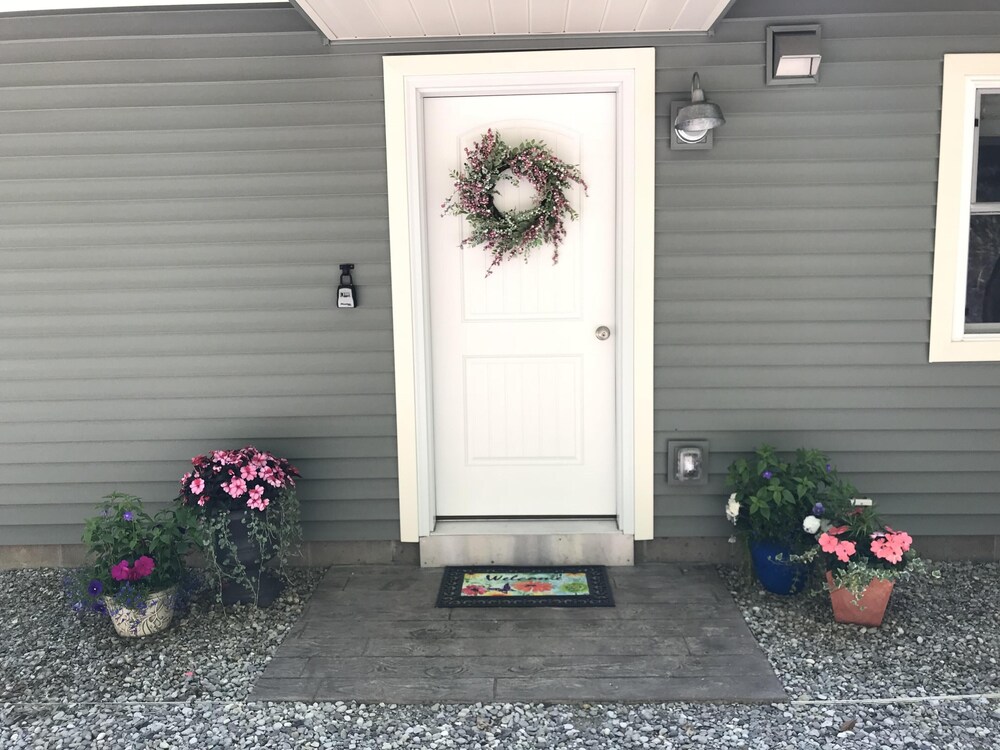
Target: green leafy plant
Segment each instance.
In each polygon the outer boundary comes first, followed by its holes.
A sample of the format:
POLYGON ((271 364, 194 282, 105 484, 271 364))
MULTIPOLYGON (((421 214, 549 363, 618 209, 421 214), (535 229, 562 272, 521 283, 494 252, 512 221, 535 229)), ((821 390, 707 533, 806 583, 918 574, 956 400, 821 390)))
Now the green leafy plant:
POLYGON ((781 458, 772 446, 764 444, 754 450, 754 457, 737 459, 728 467, 727 484, 734 489, 726 505, 726 516, 739 532, 754 540, 775 542, 788 546, 792 552, 804 551, 812 542, 812 538, 803 525, 804 520, 817 507, 840 507, 857 492, 850 484, 842 480, 827 456, 819 450, 799 448, 791 461, 781 458))
POLYGON ((152 516, 146 512, 139 497, 114 491, 97 506, 100 513, 85 522, 83 540, 88 548, 89 564, 68 575, 67 587, 74 610, 105 613, 107 605, 141 611, 151 595, 187 583, 190 576, 185 559, 190 550, 202 542, 196 517, 188 508, 164 509, 152 516))

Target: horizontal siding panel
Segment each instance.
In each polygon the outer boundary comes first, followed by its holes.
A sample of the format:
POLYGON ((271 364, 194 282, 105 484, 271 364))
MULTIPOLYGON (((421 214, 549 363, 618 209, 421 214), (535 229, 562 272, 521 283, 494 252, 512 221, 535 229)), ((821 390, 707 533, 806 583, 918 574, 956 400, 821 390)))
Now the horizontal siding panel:
MULTIPOLYGON (((167 461, 140 462, 130 461, 115 463, 52 463, 46 471, 46 480, 51 483, 68 484, 79 482, 87 484, 122 483, 176 483, 183 472, 189 469, 185 462, 167 461)), ((364 480, 390 480, 396 478, 396 460, 392 458, 365 458, 309 460, 302 461, 295 457, 294 463, 308 480, 308 487, 301 481, 298 492, 304 502, 325 483, 364 480)), ((22 486, 38 484, 37 470, 32 466, 0 465, 0 484, 22 486)))
POLYGON ((745 186, 708 185, 704 186, 679 185, 656 188, 656 204, 674 209, 699 209, 707 207, 724 207, 728 210, 748 208, 759 209, 827 208, 920 207, 935 206, 937 188, 933 182, 922 184, 903 184, 887 183, 858 186, 852 185, 806 185, 784 186, 766 185, 749 192, 745 186))
MULTIPOLYGON (((904 136, 864 135, 851 138, 804 138, 774 139, 752 138, 741 139, 735 138, 719 139, 708 160, 716 159, 730 161, 768 161, 785 159, 824 160, 869 158, 887 160, 932 158, 937 154, 938 136, 904 136)), ((656 143, 656 156, 658 161, 675 160, 680 161, 694 159, 698 151, 670 152, 668 130, 656 143)))
MULTIPOLYGON (((229 198, 250 196, 334 195, 356 193, 384 195, 388 192, 384 171, 357 172, 220 175, 86 179, 78 178, 55 178, 43 180, 0 180, 0 201, 9 204, 38 201, 127 200, 214 198, 229 198)), ((381 242, 387 247, 387 239, 381 242)))
POLYGON ((663 209, 656 211, 656 231, 695 231, 700 227, 710 227, 715 231, 734 232, 757 231, 835 231, 848 227, 853 230, 930 229, 934 227, 934 210, 929 207, 828 208, 822 207, 799 212, 777 209, 711 208, 677 210, 663 209))
POLYGON ((367 124, 334 125, 325 126, 277 127, 244 127, 237 129, 180 130, 114 132, 14 134, 0 137, 0 157, 54 156, 62 155, 182 153, 191 151, 194 145, 201 151, 255 151, 262 150, 379 148, 386 142, 382 126, 367 124))
MULTIPOLYGON (((1000 20, 994 10, 952 12, 950 3, 941 3, 934 12, 918 13, 893 12, 887 13, 858 12, 850 15, 819 14, 814 12, 806 16, 813 22, 822 21, 823 39, 844 37, 877 38, 883 37, 894 38, 908 37, 911 45, 918 46, 923 37, 940 35, 993 36, 1000 34, 1000 20)), ((727 22, 719 25, 716 30, 716 38, 721 42, 763 39, 767 25, 773 25, 773 19, 756 18, 744 20, 731 13, 727 15, 727 22)), ((798 15, 804 11, 797 10, 793 15, 798 15)))
POLYGON ((389 331, 332 331, 258 334, 250 331, 199 333, 196 340, 191 333, 177 334, 160 334, 153 338, 141 335, 102 337, 98 331, 91 337, 56 337, 19 339, 16 348, 17 358, 92 356, 158 356, 162 357, 189 354, 192 350, 210 352, 217 356, 323 351, 349 353, 392 350, 392 337, 389 331))
MULTIPOLYGON (((36 484, 18 485, 16 498, 7 490, 0 492, 0 506, 12 506, 18 505, 37 506, 50 502, 57 505, 78 504, 81 509, 91 508, 104 496, 117 489, 140 497, 154 505, 168 503, 177 497, 179 476, 168 481, 160 482, 130 482, 118 481, 91 483, 56 483, 44 485, 36 484)), ((318 480, 308 482, 303 479, 298 486, 297 493, 302 504, 346 500, 390 500, 398 497, 398 482, 394 479, 318 480)), ((9 509, 2 507, 0 512, 6 513, 9 509)), ((0 516, 0 528, 4 525, 0 516)))
POLYGON ((304 18, 292 8, 250 8, 236 15, 226 9, 197 8, 185 13, 168 10, 135 10, 128 12, 90 13, 61 13, 5 17, 0 28, 0 41, 22 42, 38 39, 73 39, 91 37, 103 38, 124 36, 147 37, 200 34, 250 33, 271 34, 309 30, 309 26, 304 18))
POLYGON ((199 415, 183 418, 168 417, 154 421, 122 420, 104 410, 83 422, 66 420, 41 422, 36 420, 20 423, 0 423, 0 442, 60 442, 71 436, 77 441, 154 440, 201 439, 231 446, 253 443, 263 444, 270 440, 283 437, 308 438, 334 435, 371 437, 396 436, 396 417, 374 415, 352 416, 291 417, 284 415, 277 417, 228 416, 220 418, 204 418, 199 415))
POLYGON ((137 37, 41 39, 28 44, 18 43, 0 44, 0 64, 32 63, 50 67, 54 64, 64 63, 75 64, 88 61, 105 61, 117 67, 127 67, 132 63, 164 59, 182 62, 186 58, 224 61, 228 58, 315 55, 326 56, 330 52, 318 34, 311 29, 277 34, 242 33, 232 30, 221 34, 199 34, 161 38, 150 36, 137 37))
MULTIPOLYGON (((657 409, 655 414, 658 424, 668 425, 679 431, 689 432, 693 430, 727 430, 742 431, 765 425, 770 431, 825 430, 920 430, 949 429, 990 430, 996 427, 1000 409, 956 409, 952 408, 930 409, 911 407, 904 409, 866 408, 851 409, 841 408, 827 408, 821 403, 807 410, 794 408, 755 408, 749 400, 744 408, 736 410, 712 408, 700 409, 657 409)), ((995 487, 995 466, 983 467, 992 472, 995 487)))
POLYGON ((673 278, 694 278, 707 276, 716 279, 786 276, 836 276, 905 276, 930 274, 931 269, 931 254, 905 253, 865 253, 830 255, 810 254, 747 255, 738 253, 735 248, 720 248, 707 252, 708 248, 700 247, 697 254, 659 256, 655 260, 656 277, 673 278))
POLYGON ((10 246, 31 247, 89 245, 99 244, 172 243, 203 241, 211 242, 234 241, 253 241, 268 238, 279 240, 299 239, 308 240, 328 237, 332 240, 359 237, 367 237, 389 231, 385 208, 374 204, 370 209, 371 217, 309 218, 305 217, 236 221, 197 221, 149 222, 89 225, 83 224, 55 225, 11 225, 0 228, 0 242, 10 246))
MULTIPOLYGON (((76 335, 80 336, 179 333, 189 332, 207 323, 222 330, 239 330, 246 319, 246 311, 214 312, 208 321, 204 312, 183 310, 167 316, 153 312, 140 313, 130 312, 83 315, 47 315, 42 317, 14 316, 0 317, 0 339, 23 337, 76 335)), ((264 321, 253 327, 259 333, 270 332, 325 331, 335 326, 339 331, 391 330, 391 315, 389 309, 361 308, 349 313, 321 308, 300 310, 272 310, 264 321)))
POLYGON ((316 397, 350 395, 389 395, 394 393, 394 376, 390 373, 364 373, 308 375, 230 375, 225 381, 218 376, 197 377, 188 375, 159 378, 125 378, 82 380, 63 379, 8 381, 3 385, 3 398, 6 402, 103 400, 116 402, 121 399, 181 399, 197 393, 199 398, 231 396, 235 392, 246 398, 291 397, 316 397))
POLYGON ((723 347, 708 345, 687 345, 683 347, 656 346, 654 352, 654 366, 727 366, 734 367, 764 365, 776 366, 823 365, 841 365, 847 362, 858 365, 927 365, 927 344, 827 344, 819 342, 812 344, 773 345, 764 346, 753 344, 730 344, 723 347))
MULTIPOLYGON (((123 462, 172 462, 175 471, 185 470, 191 457, 222 447, 224 441, 188 440, 105 441, 100 443, 81 441, 69 441, 54 443, 12 443, 0 444, 0 465, 54 464, 69 461, 90 464, 119 464, 123 462)), ((396 440, 391 437, 364 437, 354 436, 323 438, 270 438, 263 442, 257 442, 255 446, 281 456, 292 457, 300 469, 309 458, 315 463, 323 459, 379 458, 396 459, 396 440)), ((238 441, 227 444, 233 448, 241 447, 238 441)))
POLYGON ((996 386, 996 371, 991 365, 939 364, 925 368, 904 368, 889 366, 860 366, 843 362, 840 366, 802 366, 798 367, 766 366, 731 368, 703 367, 658 367, 655 372, 655 383, 658 388, 691 389, 740 388, 747 389, 749 397, 759 387, 839 387, 849 382, 856 388, 904 388, 914 387, 935 388, 945 391, 949 389, 970 387, 991 388, 996 386))
POLYGON ((265 104, 282 105, 301 102, 359 101, 382 100, 383 91, 380 77, 361 78, 328 78, 301 80, 228 81, 222 80, 206 82, 124 84, 111 86, 103 85, 46 86, 36 87, 0 87, 0 112, 51 111, 56 101, 59 113, 74 109, 103 109, 179 107, 183 106, 265 104))
MULTIPOLYGON (((314 416, 371 416, 390 415, 394 413, 394 398, 390 395, 317 396, 298 395, 291 397, 202 397, 142 399, 114 399, 113 413, 116 420, 145 420, 174 419, 187 417, 204 419, 221 418, 236 414, 249 418, 288 418, 314 416)), ((0 402, 0 419, 11 422, 80 421, 99 419, 109 412, 109 401, 60 401, 0 402)))
POLYGON ((38 381, 86 378, 145 378, 172 374, 178 376, 194 373, 204 376, 221 377, 234 374, 251 373, 258 375, 295 375, 349 373, 391 373, 393 360, 392 352, 356 352, 347 357, 341 352, 303 352, 290 355, 268 352, 253 354, 231 354, 224 359, 205 349, 189 347, 184 353, 171 355, 169 359, 158 354, 142 357, 130 354, 119 358, 109 357, 69 357, 45 361, 42 367, 37 360, 19 359, 0 359, 0 375, 8 382, 25 379, 38 381))
POLYGON ((682 300, 662 300, 655 303, 656 320, 671 324, 695 322, 726 322, 737 320, 762 323, 792 321, 822 321, 826 322, 847 321, 928 321, 930 308, 929 299, 819 299, 807 300, 797 299, 753 300, 727 294, 724 299, 682 300))
POLYGON ((1000 389, 993 387, 953 389, 912 387, 907 389, 891 388, 860 388, 845 384, 841 387, 811 388, 784 388, 724 389, 718 388, 692 392, 688 389, 660 389, 655 396, 655 408, 693 411, 729 409, 733 412, 748 411, 758 412, 765 409, 787 410, 794 409, 810 410, 815 408, 852 410, 863 409, 879 410, 888 413, 892 410, 908 411, 917 403, 928 413, 934 410, 1000 409, 1000 389))
MULTIPOLYGON (((904 136, 935 135, 939 133, 940 119, 936 112, 909 112, 875 111, 814 114, 810 112, 787 112, 779 120, 769 114, 726 114, 726 137, 742 138, 805 138, 828 137, 855 137, 859 133, 877 133, 885 131, 904 136)), ((658 132, 664 132, 669 126, 669 114, 657 117, 658 132)), ((824 61, 827 52, 824 47, 824 61)), ((824 66, 824 84, 826 71, 824 66)))
POLYGON ((388 215, 387 201, 384 195, 367 195, 354 193, 349 195, 301 196, 282 196, 143 201, 137 200, 115 201, 91 201, 23 203, 0 207, 0 220, 13 229, 20 225, 43 225, 47 228, 63 224, 145 224, 167 222, 190 222, 247 220, 344 218, 366 216, 382 218, 388 215))
POLYGON ((731 232, 716 231, 710 226, 699 230, 680 232, 668 229, 656 234, 657 247, 659 256, 690 253, 696 247, 716 248, 730 255, 737 245, 742 255, 756 254, 811 255, 855 253, 900 253, 933 252, 933 231, 902 229, 859 232, 846 228, 840 228, 835 231, 819 232, 799 229, 779 231, 767 230, 741 233, 737 241, 731 232))
POLYGON ((384 104, 369 98, 339 102, 321 101, 214 104, 182 106, 154 106, 127 108, 74 108, 16 111, 0 111, 0 125, 3 133, 71 133, 93 131, 134 131, 227 128, 232 129, 291 126, 295 127, 337 124, 380 124, 384 104))
MULTIPOLYGON (((951 453, 991 451, 1000 439, 1000 429, 979 430, 962 427, 951 429, 892 430, 887 429, 855 430, 808 429, 789 432, 758 425, 741 431, 726 430, 716 431, 704 430, 692 433, 711 441, 711 450, 748 454, 753 446, 765 443, 789 449, 808 446, 830 453, 835 460, 840 452, 855 451, 869 451, 881 457, 897 453, 930 452, 946 455, 951 453)), ((663 445, 670 434, 659 428, 655 435, 656 445, 663 445)))
MULTIPOLYGON (((155 59, 156 46, 146 49, 142 59, 124 59, 128 48, 119 48, 115 60, 90 60, 83 58, 71 60, 48 60, 17 64, 0 54, 0 79, 4 88, 83 85, 117 86, 180 83, 247 82, 253 81, 319 79, 338 77, 381 77, 381 61, 376 57, 365 55, 324 55, 320 46, 273 35, 266 40, 254 39, 254 46, 264 44, 261 54, 246 56, 251 49, 251 43, 219 38, 220 48, 201 49, 200 55, 155 59), (223 57, 218 53, 226 47, 243 54, 223 57)), ((105 43, 114 48, 121 40, 112 40, 105 43)))
POLYGON ((796 322, 790 323, 774 322, 761 329, 759 323, 691 323, 675 326, 660 326, 655 330, 654 340, 657 345, 719 345, 740 344, 752 338, 757 344, 831 343, 900 343, 904 342, 921 343, 927 341, 928 329, 927 324, 922 322, 872 322, 856 323, 796 322))
POLYGON ((839 277, 821 277, 797 276, 790 273, 786 276, 777 278, 750 278, 724 285, 715 279, 680 279, 658 278, 655 283, 655 292, 658 298, 667 300, 710 299, 714 296, 726 299, 774 299, 778 298, 803 299, 845 299, 877 297, 890 298, 930 298, 930 279, 925 276, 897 276, 890 279, 847 276, 839 277))
POLYGON ((715 186, 748 185, 758 188, 764 185, 836 185, 863 186, 869 183, 935 183, 937 175, 936 151, 916 160, 890 160, 879 157, 859 161, 853 154, 843 153, 840 160, 772 160, 766 164, 754 162, 670 159, 658 165, 656 178, 657 186, 692 185, 711 185, 715 186))
MULTIPOLYGON (((895 523, 897 518, 905 515, 932 514, 940 515, 945 523, 950 517, 972 514, 988 515, 996 510, 996 501, 989 494, 977 493, 963 493, 961 500, 936 493, 915 494, 908 492, 893 493, 871 492, 866 489, 868 477, 863 474, 851 477, 861 487, 860 494, 869 495, 878 503, 880 511, 890 523, 895 523)), ((724 474, 720 474, 712 480, 704 495, 670 495, 664 499, 670 504, 670 512, 677 517, 701 516, 707 513, 722 515, 725 501, 731 489, 723 484, 724 474)))
MULTIPOLYGON (((359 239, 336 242, 326 241, 291 241, 178 244, 158 243, 155 254, 149 253, 147 248, 135 246, 77 246, 69 248, 0 248, 0 261, 6 269, 19 270, 113 268, 148 268, 197 267, 203 265, 206 258, 211 258, 214 266, 223 267, 234 265, 281 265, 282 260, 294 259, 299 264, 336 264, 340 259, 349 258, 356 262, 356 275, 366 281, 388 278, 388 239, 359 239)), ((360 309, 353 314, 357 317, 365 317, 360 309)))
POLYGON ((342 171, 348 172, 385 170, 385 150, 373 149, 299 149, 272 152, 262 151, 223 151, 207 153, 116 155, 69 156, 56 159, 41 157, 7 157, 0 160, 0 180, 143 177, 255 174, 270 173, 342 171))

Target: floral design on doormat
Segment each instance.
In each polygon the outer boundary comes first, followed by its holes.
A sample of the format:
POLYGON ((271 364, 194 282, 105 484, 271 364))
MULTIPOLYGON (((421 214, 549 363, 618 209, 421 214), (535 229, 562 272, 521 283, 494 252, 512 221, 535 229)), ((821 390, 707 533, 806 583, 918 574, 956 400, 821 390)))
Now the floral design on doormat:
POLYGON ((565 566, 532 566, 449 566, 444 569, 436 606, 445 608, 474 607, 614 607, 614 602, 607 570, 604 566, 577 565, 565 566))
POLYGON ((461 593, 462 597, 480 597, 567 596, 587 596, 590 592, 586 572, 565 572, 551 573, 530 571, 511 573, 464 573, 461 593))

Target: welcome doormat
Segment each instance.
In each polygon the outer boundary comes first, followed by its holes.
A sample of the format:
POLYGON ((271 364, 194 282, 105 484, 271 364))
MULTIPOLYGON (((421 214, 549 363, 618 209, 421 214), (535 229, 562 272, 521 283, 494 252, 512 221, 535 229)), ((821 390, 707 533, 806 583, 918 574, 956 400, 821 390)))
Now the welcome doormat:
POLYGON ((562 607, 613 607, 614 603, 605 566, 511 567, 497 566, 446 567, 435 606, 442 608, 471 607, 510 607, 539 606, 562 607))

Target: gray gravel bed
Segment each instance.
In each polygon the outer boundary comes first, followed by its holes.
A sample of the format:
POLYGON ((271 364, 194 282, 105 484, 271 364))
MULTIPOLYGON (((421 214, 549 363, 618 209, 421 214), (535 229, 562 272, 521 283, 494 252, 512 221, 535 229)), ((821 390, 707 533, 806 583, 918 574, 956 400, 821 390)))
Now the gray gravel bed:
POLYGON ((123 639, 115 635, 109 619, 95 616, 82 616, 71 611, 63 593, 64 569, 0 571, 0 702, 57 701, 88 702, 128 700, 137 701, 180 701, 204 698, 231 700, 244 699, 325 571, 320 569, 293 569, 291 583, 270 609, 234 608, 228 611, 205 596, 194 602, 188 615, 178 618, 165 633, 138 639, 123 639))
POLYGON ((766 653, 792 699, 888 698, 906 696, 961 695, 1000 692, 1000 563, 934 563, 941 577, 916 577, 896 584, 881 628, 870 628, 834 623, 828 595, 784 597, 765 592, 735 569, 725 568, 721 571, 754 635, 766 653))
POLYGON ((0 729, 0 746, 6 750, 76 748, 96 748, 129 750, 187 748, 354 748, 358 750, 391 750, 415 748, 501 748, 508 750, 547 748, 751 748, 755 750, 856 750, 860 748, 919 750, 993 750, 1000 746, 1000 707, 983 700, 876 706, 741 706, 706 704, 555 706, 507 704, 464 706, 400 706, 343 704, 264 703, 192 704, 181 706, 60 707, 6 706, 0 729))

